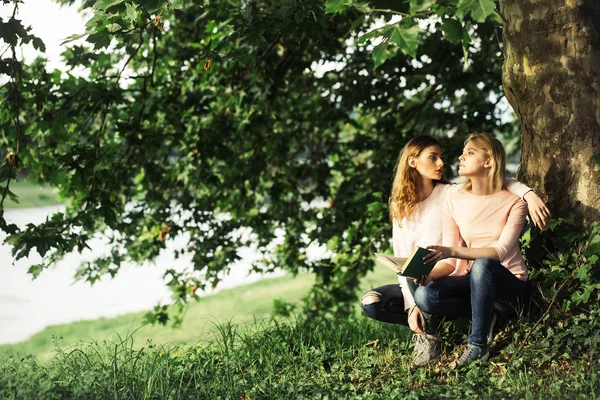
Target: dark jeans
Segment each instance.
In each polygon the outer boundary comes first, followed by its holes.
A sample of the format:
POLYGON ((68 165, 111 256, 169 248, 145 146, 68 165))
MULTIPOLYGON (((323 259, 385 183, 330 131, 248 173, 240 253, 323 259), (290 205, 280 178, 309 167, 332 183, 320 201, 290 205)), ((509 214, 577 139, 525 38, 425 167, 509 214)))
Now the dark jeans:
POLYGON ((474 261, 469 274, 465 276, 449 276, 430 282, 426 287, 418 287, 415 292, 415 302, 422 311, 448 317, 463 317, 472 318, 472 329, 468 340, 469 344, 480 347, 487 347, 487 336, 490 329, 495 300, 500 300, 516 308, 522 300, 526 286, 526 282, 519 279, 496 260, 481 258, 474 261))
MULTIPOLYGON (((383 322, 408 326, 408 316, 405 310, 404 298, 400 287, 397 283, 383 286, 370 290, 364 294, 361 302, 361 306, 365 314, 371 318, 383 322)), ((425 320, 425 332, 432 335, 436 335, 438 321, 436 317, 423 312, 425 320)), ((417 287, 412 280, 408 280, 409 287, 414 296, 417 287)))

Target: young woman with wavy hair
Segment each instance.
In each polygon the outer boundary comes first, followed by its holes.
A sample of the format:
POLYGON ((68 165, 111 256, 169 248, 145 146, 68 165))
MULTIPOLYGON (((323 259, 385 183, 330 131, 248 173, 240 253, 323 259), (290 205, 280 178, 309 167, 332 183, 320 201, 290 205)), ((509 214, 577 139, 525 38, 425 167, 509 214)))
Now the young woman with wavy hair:
MULTIPOLYGON (((505 151, 500 141, 487 133, 470 134, 465 142, 463 152, 459 159, 459 175, 468 178, 463 188, 450 194, 443 207, 442 218, 443 234, 442 245, 427 246, 433 251, 423 259, 427 262, 436 262, 434 269, 420 284, 414 295, 417 306, 425 312, 450 317, 471 317, 472 325, 467 347, 458 361, 459 366, 478 360, 486 360, 489 356, 488 345, 489 333, 493 324, 493 305, 496 300, 500 300, 514 307, 519 303, 526 287, 528 272, 520 251, 519 237, 525 224, 527 211, 525 202, 514 194, 504 189, 506 156, 505 151)), ((545 216, 549 218, 549 213, 543 209, 545 216)))
MULTIPOLYGON (((442 244, 442 206, 448 197, 459 190, 462 186, 452 184, 443 178, 443 153, 439 142, 431 136, 419 136, 410 140, 401 151, 396 164, 392 191, 389 202, 390 219, 393 225, 393 234, 392 243, 395 256, 406 258, 417 245, 423 247, 442 244)), ((399 276, 399 284, 390 284, 376 288, 365 293, 362 298, 361 305, 364 312, 369 317, 383 322, 406 325, 414 332, 413 364, 421 365, 436 359, 440 353, 440 343, 436 335, 437 319, 434 313, 425 313, 415 304, 414 293, 417 287, 415 281, 399 276)), ((512 178, 506 182, 508 189, 522 197, 526 198, 534 223, 539 226, 545 226, 549 213, 544 204, 532 190, 512 178)))

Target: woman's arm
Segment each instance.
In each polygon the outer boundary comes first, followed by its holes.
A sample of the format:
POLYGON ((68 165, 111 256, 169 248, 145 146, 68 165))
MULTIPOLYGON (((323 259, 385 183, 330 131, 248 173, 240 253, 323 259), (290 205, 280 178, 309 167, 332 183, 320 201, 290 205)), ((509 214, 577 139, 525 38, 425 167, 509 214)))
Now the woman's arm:
POLYGON ((532 189, 523 196, 523 200, 527 201, 527 206, 534 225, 541 229, 545 228, 548 222, 551 217, 551 214, 545 203, 541 200, 532 189))
POLYGON ((507 178, 505 181, 505 186, 507 190, 525 200, 527 203, 528 210, 534 225, 541 229, 545 228, 546 225, 551 216, 550 212, 545 204, 531 188, 515 179, 511 178, 507 178))
POLYGON ((514 203, 509 212, 506 223, 497 241, 492 247, 498 254, 499 260, 500 261, 504 260, 510 252, 514 250, 514 248, 519 246, 519 238, 525 223, 527 212, 525 202, 519 199, 514 203))
MULTIPOLYGON (((443 230, 442 243, 443 246, 429 246, 426 248, 438 247, 443 249, 458 247, 458 244, 461 242, 460 231, 452 215, 452 203, 450 197, 444 204, 442 210, 442 226, 443 230)), ((458 261, 456 258, 445 257, 443 258, 439 257, 439 252, 434 251, 423 258, 423 262, 430 264, 437 263, 426 279, 416 282, 419 284, 425 286, 431 281, 437 279, 450 275, 456 269, 458 261)))
POLYGON ((504 183, 504 187, 509 191, 519 197, 523 199, 524 195, 533 190, 528 186, 514 178, 505 178, 504 183))
POLYGON ((448 258, 456 258, 466 260, 474 260, 478 258, 488 258, 500 261, 498 253, 493 247, 481 248, 454 247, 438 246, 428 246, 427 249, 434 251, 424 258, 425 263, 428 256, 432 259, 442 260, 448 258))
MULTIPOLYGON (((411 239, 411 235, 398 225, 397 220, 393 220, 392 244, 395 257, 408 257, 414 246, 414 240, 411 239)), ((405 312, 415 305, 415 301, 412 293, 408 285, 408 283, 405 277, 398 275, 399 285, 403 295, 405 312)))
POLYGON ((438 262, 427 277, 423 283, 423 285, 427 285, 430 281, 442 278, 447 276, 451 274, 455 270, 455 266, 451 264, 444 260, 439 262, 438 262))

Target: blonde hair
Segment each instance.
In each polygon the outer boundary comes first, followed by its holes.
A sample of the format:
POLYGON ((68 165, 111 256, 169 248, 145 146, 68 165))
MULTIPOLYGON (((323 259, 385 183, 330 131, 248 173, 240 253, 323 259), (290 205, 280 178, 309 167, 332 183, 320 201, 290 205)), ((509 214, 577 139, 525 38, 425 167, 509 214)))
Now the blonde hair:
MULTIPOLYGON (((431 146, 440 146, 439 142, 434 138, 429 136, 417 136, 409 141, 403 148, 400 153, 394 170, 395 174, 393 182, 391 195, 389 201, 389 210, 390 222, 396 220, 398 225, 403 218, 410 217, 414 210, 416 205, 420 200, 418 191, 418 187, 420 174, 415 168, 410 167, 408 162, 410 157, 417 157, 427 148, 431 146)), ((439 180, 433 182, 450 183, 443 178, 439 180)))
MULTIPOLYGON (((476 146, 486 151, 486 156, 492 160, 492 165, 488 175, 489 183, 494 193, 501 191, 504 187, 506 163, 506 152, 501 142, 490 134, 484 133, 471 133, 464 142, 465 147, 470 140, 476 146)), ((468 178, 464 186, 466 190, 471 190, 472 186, 472 181, 468 178)))

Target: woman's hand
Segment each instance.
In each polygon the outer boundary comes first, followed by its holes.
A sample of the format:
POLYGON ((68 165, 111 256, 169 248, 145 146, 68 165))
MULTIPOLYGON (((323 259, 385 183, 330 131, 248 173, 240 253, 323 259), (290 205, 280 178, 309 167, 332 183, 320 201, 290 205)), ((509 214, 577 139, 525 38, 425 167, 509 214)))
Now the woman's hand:
POLYGON ((414 332, 420 334, 424 334, 424 330, 423 332, 425 322, 424 317, 422 313, 419 308, 415 304, 408 312, 408 321, 410 329, 414 332))
POLYGON ((419 278, 413 279, 416 285, 421 286, 427 286, 433 279, 431 273, 428 275, 424 275, 419 278))
POLYGON ((545 204, 537 195, 532 189, 524 195, 523 198, 526 201, 529 213, 535 226, 541 229, 545 228, 547 225, 547 223, 551 216, 551 214, 549 210, 545 204))
POLYGON ((450 247, 440 246, 428 246, 427 249, 432 251, 424 257, 423 260, 426 264, 433 264, 444 259, 452 257, 452 252, 450 247))

